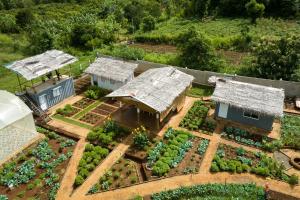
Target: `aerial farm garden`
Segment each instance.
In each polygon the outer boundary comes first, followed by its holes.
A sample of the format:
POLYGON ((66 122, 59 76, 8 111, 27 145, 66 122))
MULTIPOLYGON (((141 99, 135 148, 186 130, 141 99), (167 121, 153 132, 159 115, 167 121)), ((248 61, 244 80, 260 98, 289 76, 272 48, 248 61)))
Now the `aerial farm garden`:
POLYGON ((38 132, 45 134, 45 139, 28 148, 21 153, 14 159, 3 165, 0 169, 0 194, 5 194, 0 199, 45 199, 54 200, 56 196, 57 191, 60 186, 60 181, 63 176, 69 160, 72 155, 73 150, 76 144, 76 141, 43 128, 38 127, 38 132))

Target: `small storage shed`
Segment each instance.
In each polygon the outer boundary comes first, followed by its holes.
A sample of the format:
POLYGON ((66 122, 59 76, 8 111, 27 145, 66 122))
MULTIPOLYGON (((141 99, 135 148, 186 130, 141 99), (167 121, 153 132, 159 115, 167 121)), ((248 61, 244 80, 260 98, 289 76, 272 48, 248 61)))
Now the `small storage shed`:
POLYGON ((23 92, 19 94, 22 99, 27 103, 31 101, 43 110, 46 110, 56 104, 60 102, 66 98, 71 96, 75 93, 74 89, 73 78, 66 76, 60 74, 59 69, 78 60, 76 58, 68 54, 58 50, 51 50, 44 53, 18 61, 17 61, 5 67, 13 71, 17 74, 20 87, 23 92), (19 74, 27 80, 22 83, 19 74), (31 86, 28 86, 27 82, 31 82, 31 86), (42 80, 37 81, 39 77, 42 80))
POLYGON ((153 69, 148 70, 117 90, 106 96, 108 97, 112 97, 117 99, 126 104, 133 105, 137 108, 137 114, 139 117, 140 110, 155 114, 157 123, 156 124, 158 129, 160 124, 171 111, 179 111, 183 107, 185 100, 186 95, 186 91, 190 88, 194 77, 190 75, 184 73, 172 67, 166 67, 153 69))
POLYGON ((138 64, 115 59, 111 58, 101 57, 95 60, 95 62, 90 65, 85 71, 87 73, 91 75, 91 83, 92 85, 96 85, 102 88, 113 91, 119 88, 124 85, 130 81, 134 78, 134 72, 135 70, 138 66, 138 64))
POLYGON ((6 91, 0 90, 0 163, 1 163, 13 154, 19 152, 33 140, 38 137, 38 133, 37 133, 31 110, 25 105, 25 103, 16 96, 6 91))
POLYGON ((214 92, 212 96, 212 100, 216 102, 215 116, 219 118, 229 120, 240 123, 256 127, 268 131, 272 130, 273 121, 275 117, 280 117, 283 115, 284 99, 284 90, 276 88, 241 82, 236 81, 227 79, 215 78, 216 86, 214 92))

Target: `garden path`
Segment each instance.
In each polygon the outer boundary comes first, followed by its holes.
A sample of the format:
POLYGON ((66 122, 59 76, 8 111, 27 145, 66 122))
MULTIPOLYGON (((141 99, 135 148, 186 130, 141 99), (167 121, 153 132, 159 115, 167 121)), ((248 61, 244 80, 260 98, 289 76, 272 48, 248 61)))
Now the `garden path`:
POLYGON ((300 186, 295 187, 293 188, 286 183, 280 181, 263 179, 251 174, 243 174, 245 175, 238 174, 234 174, 224 173, 210 174, 209 172, 204 174, 200 173, 195 175, 191 175, 177 176, 160 180, 148 182, 143 184, 140 184, 133 186, 112 191, 99 193, 91 195, 84 196, 80 196, 80 198, 74 198, 74 200, 97 200, 101 199, 110 200, 120 200, 133 198, 134 196, 139 195, 143 196, 150 195, 154 193, 159 192, 166 190, 175 189, 182 186, 189 186, 198 184, 217 183, 224 183, 222 184, 231 183, 251 183, 255 182, 257 185, 264 186, 268 183, 270 190, 278 191, 284 194, 291 195, 300 198, 300 186))
POLYGON ((68 166, 61 182, 61 185, 57 193, 57 199, 68 199, 73 190, 73 184, 75 180, 77 172, 77 167, 82 156, 85 148, 85 146, 87 143, 84 138, 83 138, 79 140, 75 148, 72 156, 69 162, 68 166))
POLYGON ((74 134, 75 137, 84 138, 86 138, 88 133, 90 132, 90 130, 82 127, 76 126, 66 122, 56 119, 52 119, 52 120, 48 122, 48 125, 64 130, 70 133, 74 134))

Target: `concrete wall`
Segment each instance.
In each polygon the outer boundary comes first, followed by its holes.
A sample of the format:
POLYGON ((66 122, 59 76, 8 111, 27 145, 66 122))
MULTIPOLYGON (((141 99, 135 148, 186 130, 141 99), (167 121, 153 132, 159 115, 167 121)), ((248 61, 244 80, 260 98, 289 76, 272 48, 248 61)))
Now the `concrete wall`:
MULTIPOLYGON (((249 125, 266 130, 272 130, 273 120, 274 122, 274 117, 266 115, 260 115, 258 120, 253 119, 249 118, 243 116, 243 110, 232 106, 229 106, 228 110, 227 117, 226 119, 237 122, 243 124, 249 125)), ((219 108, 219 103, 217 103, 215 111, 215 115, 218 116, 219 108)))
MULTIPOLYGON (((207 85, 209 85, 208 80, 209 77, 211 76, 228 77, 232 77, 233 80, 255 84, 266 86, 269 86, 277 88, 283 88, 285 91, 285 95, 288 96, 294 97, 295 96, 299 96, 300 98, 300 82, 285 81, 275 80, 256 78, 252 77, 238 76, 228 75, 214 72, 204 71, 175 67, 179 70, 195 77, 194 84, 207 85)), ((167 65, 160 64, 143 61, 134 61, 139 64, 138 68, 136 69, 136 73, 141 73, 149 69, 154 68, 162 67, 166 67, 167 65)))

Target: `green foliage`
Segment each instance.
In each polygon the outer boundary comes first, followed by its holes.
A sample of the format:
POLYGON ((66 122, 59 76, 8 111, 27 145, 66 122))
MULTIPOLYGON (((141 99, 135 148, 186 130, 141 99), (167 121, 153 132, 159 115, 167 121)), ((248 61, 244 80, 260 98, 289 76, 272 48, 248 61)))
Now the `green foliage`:
POLYGON ((181 66, 184 66, 192 69, 205 70, 216 71, 218 67, 213 65, 213 61, 215 58, 214 52, 211 43, 209 39, 207 39, 205 35, 196 31, 195 27, 193 27, 188 31, 180 35, 178 40, 177 45, 181 52, 180 59, 181 57, 181 66))
POLYGON ((29 26, 33 23, 34 19, 34 15, 32 13, 30 9, 23 9, 25 10, 20 10, 16 15, 16 23, 19 27, 24 28, 28 27, 29 26))
POLYGON ((145 52, 141 49, 137 48, 133 48, 129 47, 126 45, 115 45, 105 48, 101 49, 100 52, 104 54, 113 56, 118 57, 129 60, 141 60, 144 58, 145 54, 145 52))
POLYGON ((14 16, 6 14, 2 15, 0 15, 0 32, 5 33, 13 33, 17 32, 17 29, 16 20, 14 16))
POLYGON ((282 118, 281 133, 281 139, 284 146, 287 146, 298 149, 300 148, 300 117, 298 116, 290 115, 286 115, 282 118))
POLYGON ((84 93, 86 97, 91 99, 96 100, 102 97, 103 97, 108 94, 108 91, 104 89, 97 86, 90 86, 86 92, 84 93))
POLYGON ((154 175, 159 176, 163 176, 167 174, 169 172, 170 168, 168 164, 164 162, 160 161, 157 161, 153 167, 152 171, 154 175))
POLYGON ((259 187, 254 184, 207 184, 205 185, 198 185, 187 187, 183 187, 173 190, 165 191, 158 193, 153 194, 151 197, 152 200, 156 200, 179 199, 193 199, 199 197, 204 197, 207 199, 211 199, 208 197, 217 197, 214 199, 224 198, 233 199, 237 199, 241 197, 244 199, 257 199, 261 200, 266 198, 264 196, 265 194, 263 188, 259 187))
POLYGON ((201 101, 196 101, 192 107, 180 123, 180 127, 186 128, 190 130, 199 130, 203 123, 206 117, 209 110, 209 108, 203 104, 205 103, 201 101))
POLYGON ((213 91, 213 88, 206 86, 196 86, 194 87, 193 85, 193 87, 189 89, 187 95, 189 96, 198 98, 199 97, 208 96, 212 95, 213 91))
POLYGON ((144 32, 151 31, 155 29, 155 25, 156 21, 155 23, 155 18, 149 15, 149 16, 143 18, 142 23, 142 29, 144 32))
POLYGON ((171 168, 177 167, 179 163, 183 160, 186 153, 192 146, 191 140, 193 139, 193 135, 187 132, 176 130, 169 128, 164 135, 164 139, 167 140, 167 144, 161 141, 157 143, 155 147, 151 149, 148 153, 147 162, 147 167, 153 167, 153 174, 158 176, 162 176, 168 173, 171 168))
POLYGON ((293 174, 289 177, 288 182, 289 184, 294 185, 298 184, 299 180, 299 177, 295 174, 293 174))
POLYGON ((271 39, 269 38, 263 39, 255 46, 254 53, 256 57, 255 63, 254 68, 255 66, 255 71, 259 77, 265 78, 274 79, 292 80, 294 75, 295 71, 299 69, 300 63, 299 59, 300 51, 300 38, 299 35, 289 36, 278 39, 271 39))
POLYGON ((99 146, 95 146, 91 144, 86 144, 85 149, 85 150, 82 157, 79 162, 79 164, 77 176, 75 180, 74 185, 76 187, 80 186, 84 181, 101 161, 109 154, 109 150, 105 148, 103 148, 99 146))
POLYGON ((245 5, 248 15, 250 16, 252 23, 255 23, 257 18, 262 17, 262 16, 264 13, 265 8, 264 4, 260 3, 256 3, 258 2, 255 0, 251 0, 245 5))
POLYGON ((243 147, 240 147, 236 149, 236 154, 240 156, 241 156, 245 155, 245 151, 246 152, 243 147))
POLYGON ((8 200, 8 197, 5 195, 0 194, 0 200, 8 200))
POLYGON ((60 108, 56 110, 56 113, 64 116, 68 116, 73 113, 75 109, 69 104, 67 104, 64 108, 60 108))
POLYGON ((204 153, 205 153, 207 148, 209 144, 209 140, 205 139, 202 139, 200 143, 199 144, 197 151, 200 155, 204 155, 204 153))
POLYGON ((143 149, 149 144, 149 140, 147 134, 147 130, 142 126, 138 128, 133 131, 134 136, 133 140, 134 138, 134 145, 139 149, 143 149))

